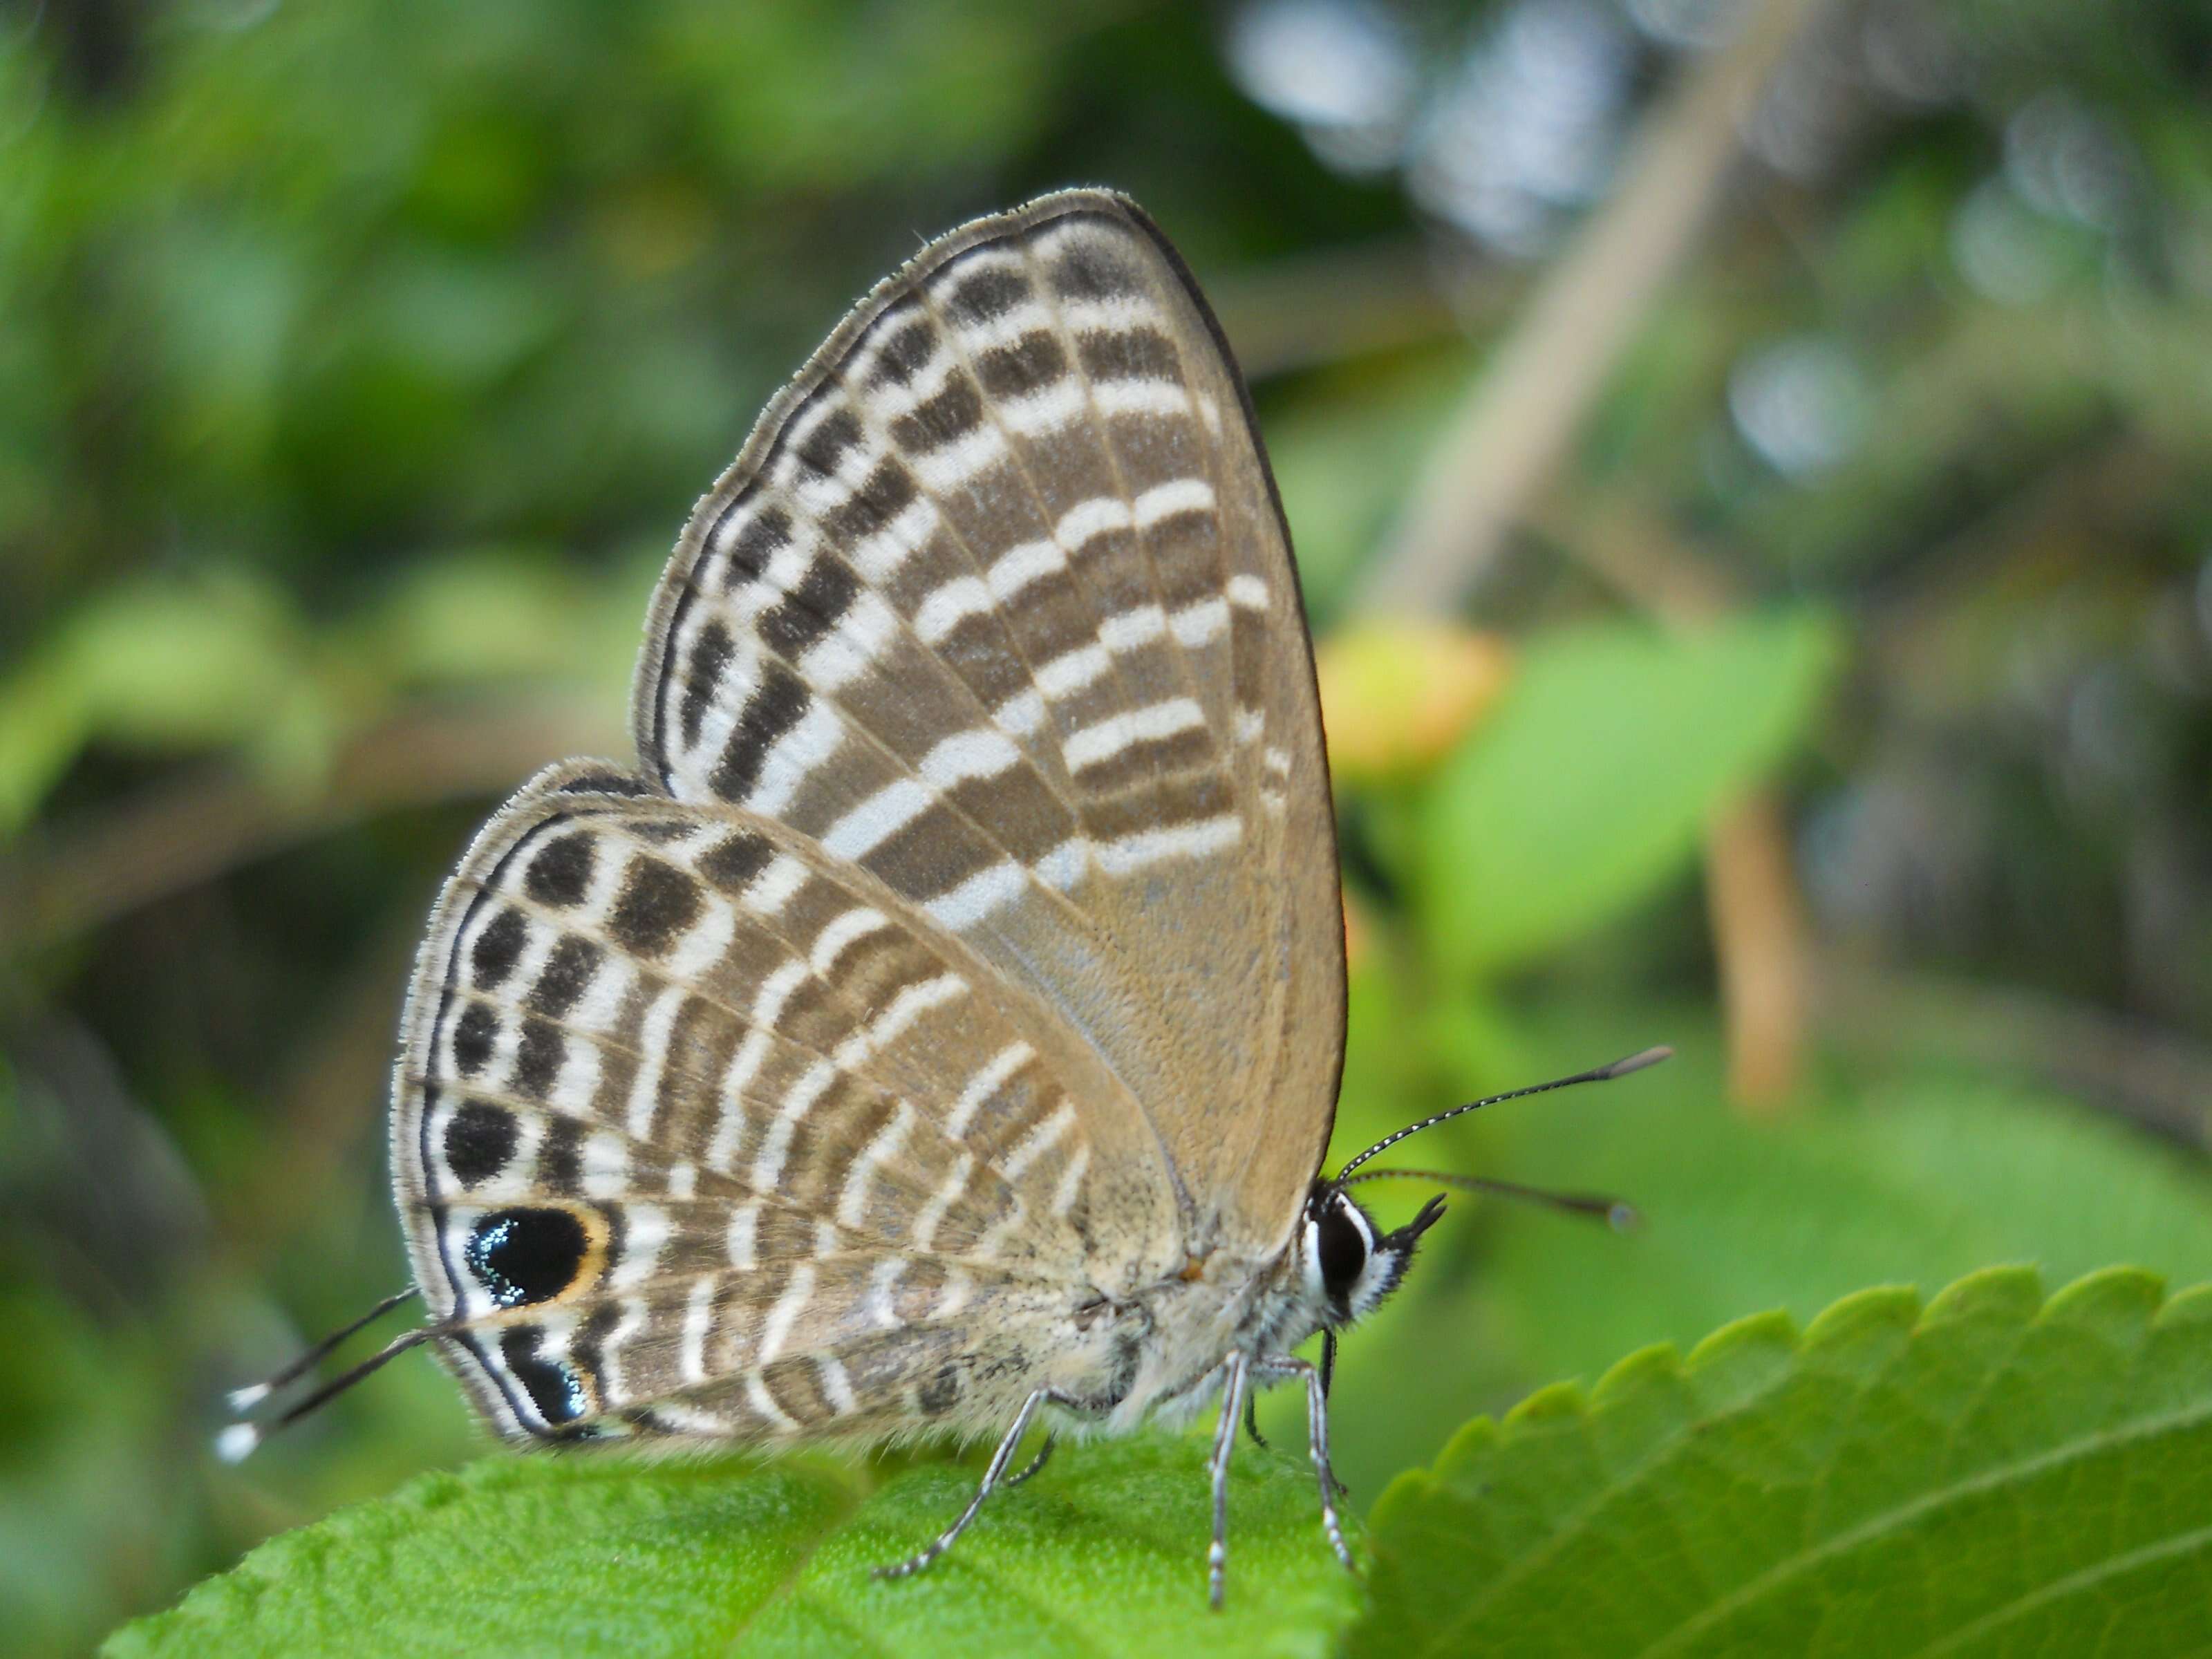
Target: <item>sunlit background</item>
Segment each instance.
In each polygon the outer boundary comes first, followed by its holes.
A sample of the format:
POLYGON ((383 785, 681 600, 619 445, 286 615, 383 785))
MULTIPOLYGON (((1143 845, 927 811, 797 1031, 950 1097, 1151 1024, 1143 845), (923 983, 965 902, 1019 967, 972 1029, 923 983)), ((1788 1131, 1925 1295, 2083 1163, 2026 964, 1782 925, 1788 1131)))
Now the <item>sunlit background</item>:
MULTIPOLYGON (((1347 866, 1356 1001, 1338 1152, 1450 1101, 1671 1040, 1680 1062, 1608 1089, 1516 1104, 1430 1136, 1410 1162, 1628 1195, 1645 1217, 1633 1233, 1462 1197, 1400 1299, 1348 1344, 1336 1394, 1340 1463, 1358 1508, 1471 1414, 1756 1310, 2030 1260, 2053 1282, 2121 1260, 2195 1281, 2212 1263, 2212 15, 2188 2, 1841 0, 1250 0, 1250 3, 548 4, 489 0, 21 0, 0 7, 0 1605, 14 1651, 74 1652, 276 1531, 483 1449, 451 1384, 415 1355, 235 1470, 208 1455, 222 1394, 405 1280, 386 1181, 384 1079, 406 963, 438 880, 494 800, 547 759, 621 748, 626 678, 651 582, 684 517, 771 392, 861 290, 936 230, 1061 183, 1110 182, 1145 202, 1200 274, 1255 386, 1319 633, 1347 866)), ((1370 1188, 1394 1219, 1428 1193, 1370 1188)))

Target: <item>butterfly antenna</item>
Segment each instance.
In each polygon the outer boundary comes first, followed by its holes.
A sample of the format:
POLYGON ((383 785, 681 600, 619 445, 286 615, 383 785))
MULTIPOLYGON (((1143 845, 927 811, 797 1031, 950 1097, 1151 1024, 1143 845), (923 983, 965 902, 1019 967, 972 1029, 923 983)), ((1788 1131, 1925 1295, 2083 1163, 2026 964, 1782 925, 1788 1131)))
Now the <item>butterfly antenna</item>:
POLYGON ((1412 1135, 1472 1111, 1515 1099, 1575 1085, 1613 1080, 1672 1058, 1673 1049, 1664 1045, 1650 1048, 1597 1068, 1469 1102, 1410 1125, 1387 1136, 1347 1162, 1330 1184, 1341 1191, 1349 1175, 1381 1152, 1412 1135))
POLYGON ((1342 1187, 1388 1179, 1418 1180, 1462 1189, 1495 1194, 1607 1222, 1616 1231, 1630 1231, 1641 1223, 1640 1212, 1626 1201, 1609 1195, 1543 1188, 1498 1179, 1442 1171, 1393 1168, 1363 1171, 1337 1183, 1342 1187))
MULTIPOLYGON (((384 1348, 314 1390, 266 1424, 235 1423, 225 1428, 216 1436, 216 1450, 223 1462, 236 1463, 249 1455, 270 1435, 297 1421, 407 1351, 447 1328, 441 1325, 423 1327, 402 1334, 384 1348)), ((369 1311, 314 1344, 265 1382, 232 1391, 228 1399, 233 1411, 242 1415, 257 1408, 276 1392, 308 1372, 349 1338, 421 1293, 413 1286, 382 1300, 369 1311)))
POLYGON ((287 1365, 261 1382, 235 1389, 226 1397, 232 1411, 240 1416, 256 1408, 274 1392, 302 1376, 353 1335, 420 1294, 419 1288, 412 1285, 380 1301, 368 1312, 312 1345, 287 1365))

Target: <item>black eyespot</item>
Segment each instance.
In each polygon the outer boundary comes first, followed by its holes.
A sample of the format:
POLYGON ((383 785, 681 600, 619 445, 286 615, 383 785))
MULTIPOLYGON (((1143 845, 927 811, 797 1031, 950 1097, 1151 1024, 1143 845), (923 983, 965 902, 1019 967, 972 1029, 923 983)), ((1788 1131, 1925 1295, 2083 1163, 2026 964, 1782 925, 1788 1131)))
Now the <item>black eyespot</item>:
POLYGON ((589 1244, 582 1222, 567 1210, 547 1207, 514 1207, 485 1214, 473 1225, 464 1252, 469 1268, 500 1307, 512 1308, 551 1300, 568 1289, 582 1267, 589 1244))
POLYGON ((1339 1196, 1324 1206, 1317 1220, 1317 1253, 1324 1288, 1331 1298, 1340 1304, 1346 1303, 1368 1261, 1367 1238, 1353 1217, 1349 1201, 1339 1196))

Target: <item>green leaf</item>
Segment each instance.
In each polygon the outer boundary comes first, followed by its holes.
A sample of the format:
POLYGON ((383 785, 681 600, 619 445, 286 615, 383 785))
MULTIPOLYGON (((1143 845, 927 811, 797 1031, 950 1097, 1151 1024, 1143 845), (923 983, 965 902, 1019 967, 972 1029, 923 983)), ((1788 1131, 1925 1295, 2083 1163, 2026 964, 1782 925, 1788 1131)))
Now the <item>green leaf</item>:
POLYGON ((1580 630, 1532 646, 1514 684, 1437 779, 1424 823, 1422 896, 1439 961, 1462 972, 1491 969, 1539 954, 1633 903, 1687 864, 1709 817, 1788 750, 1808 725, 1836 653, 1832 630, 1810 614, 1748 617, 1700 633, 1664 634, 1623 625, 1580 630))
MULTIPOLYGON (((1609 1094, 1501 1118, 1491 1130, 1486 1167, 1528 1182, 1622 1192, 1639 1207, 1644 1224, 1627 1236, 1522 1210, 1498 1211, 1480 1271, 1478 1292, 1492 1340, 1520 1357, 1522 1382, 1595 1374, 1616 1358, 1657 1340, 1686 1344, 1747 1309, 1781 1307, 1802 1320, 1857 1287, 1888 1282, 1936 1287, 1990 1261, 2031 1261, 2059 1283, 2115 1261, 2134 1261, 2184 1284, 2212 1279, 2212 1186, 2201 1163, 2077 1103, 2028 1087, 1932 1073, 1856 1085, 1833 1079, 1777 1122, 1752 1122, 1726 1106, 1723 1061, 1710 1035, 1668 1023, 1654 1034, 1678 1040, 1679 1060, 1609 1094)), ((1589 1039, 1545 1051, 1540 1065, 1558 1065, 1595 1047, 1589 1039)))
POLYGON ((90 602, 21 667, 0 677, 0 836, 21 829, 87 742, 103 738, 160 751, 261 742, 312 706, 313 693, 295 623, 280 596, 258 578, 238 572, 204 571, 189 577, 150 576, 118 586, 90 602))
POLYGON ((379 621, 378 635, 398 678, 431 684, 461 684, 560 672, 574 661, 580 635, 587 631, 603 605, 624 603, 629 595, 594 592, 528 550, 484 548, 453 550, 417 566, 396 582, 379 621))
POLYGON ((1909 1290, 1871 1289, 1838 1302, 1801 1335, 1784 1315, 1761 1316, 1724 1328, 1683 1360, 1665 1346, 1625 1359, 1588 1395, 1570 1384, 1543 1390, 1497 1424, 1479 1419, 1461 1431, 1433 1468, 1405 1474, 1380 1499, 1372 1522, 1374 1607, 1349 1642, 1354 1655, 1637 1655, 2170 1653, 2202 1648, 2212 1625, 2212 1286, 2163 1301, 2159 1277, 2133 1267, 2099 1273, 2044 1303, 2031 1270, 1994 1267, 1957 1283, 1923 1310, 1909 1290))
POLYGON ((87 714, 76 689, 51 652, 0 683, 0 841, 12 836, 29 823, 47 793, 77 754, 84 738, 87 714))
POLYGON ((150 578, 112 592, 76 617, 70 635, 70 671, 82 697, 108 732, 125 741, 170 749, 240 741, 260 728, 300 675, 299 643, 285 602, 256 576, 216 571, 189 580, 150 578))
MULTIPOLYGON (((1802 1321, 1867 1285, 1910 1283, 1930 1291, 1990 1262, 2033 1262, 2055 1284, 2116 1261, 2134 1261, 2183 1285, 2212 1280, 2212 1182, 2201 1160, 2063 1095, 1936 1070, 1861 1080, 1832 1066, 1775 1121, 1751 1121, 1726 1104, 1725 1062, 1709 1012, 1664 1014, 1648 1007, 1583 1006, 1505 1025, 1495 1004, 1468 998, 1464 1095, 1564 1073, 1642 1043, 1666 1039, 1678 1048, 1674 1061, 1603 1088, 1568 1091, 1476 1115, 1407 1144, 1413 1164, 1627 1197, 1643 1220, 1626 1234, 1521 1204, 1455 1194, 1400 1291, 1344 1340, 1334 1395, 1333 1440, 1339 1474, 1366 1500, 1478 1411, 1503 1409, 1533 1387, 1565 1377, 1594 1380, 1613 1361, 1657 1341, 1689 1345, 1747 1310, 1781 1308, 1802 1321)), ((1354 1030, 1371 1036, 1366 1062, 1349 1070, 1335 1159, 1448 1099, 1379 1076, 1374 1051, 1412 1016, 1355 979, 1354 1030)), ((1436 1189, 1407 1181, 1360 1189, 1383 1226, 1398 1224, 1436 1189)), ((1291 1437, 1303 1421, 1285 1389, 1262 1401, 1262 1430, 1291 1437)))
POLYGON ((1211 1517, 1202 1443, 1191 1438, 1146 1437, 1066 1448, 1035 1480, 996 1497, 951 1553, 915 1579, 878 1583, 869 1570, 917 1550, 962 1509, 977 1477, 975 1465, 923 1464, 875 1485, 866 1470, 805 1455, 768 1462, 646 1463, 610 1455, 488 1459, 273 1540, 167 1613, 125 1627, 104 1650, 113 1659, 153 1655, 620 1654, 878 1652, 1165 1653, 1322 1654, 1358 1608, 1358 1588, 1328 1553, 1304 1460, 1243 1447, 1233 1468, 1228 1605, 1218 1614, 1206 1605, 1206 1552, 1211 1517))

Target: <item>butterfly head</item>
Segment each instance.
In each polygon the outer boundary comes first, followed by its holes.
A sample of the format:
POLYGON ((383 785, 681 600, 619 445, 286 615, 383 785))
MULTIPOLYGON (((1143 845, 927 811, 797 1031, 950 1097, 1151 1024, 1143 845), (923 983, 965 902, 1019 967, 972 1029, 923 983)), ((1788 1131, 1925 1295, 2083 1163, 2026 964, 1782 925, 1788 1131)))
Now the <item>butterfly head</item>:
POLYGON ((1333 1182, 1316 1179, 1307 1200, 1299 1237, 1300 1269, 1310 1306, 1319 1324, 1332 1329, 1353 1322, 1373 1310, 1401 1282, 1421 1235, 1443 1214, 1443 1197, 1432 1198, 1407 1224, 1389 1232, 1381 1232, 1362 1206, 1333 1182))
POLYGON ((1503 1192, 1627 1224, 1634 1212, 1615 1200, 1585 1194, 1549 1194, 1507 1183, 1424 1170, 1360 1170, 1377 1155, 1414 1134, 1482 1107, 1559 1088, 1625 1076, 1669 1057, 1671 1049, 1648 1048, 1605 1066, 1462 1104, 1401 1128, 1348 1160, 1334 1178, 1316 1177, 1307 1195, 1296 1244, 1296 1266, 1306 1312, 1316 1328, 1333 1332, 1370 1314, 1401 1282, 1421 1236, 1443 1215, 1444 1199, 1433 1196, 1405 1226, 1383 1233, 1346 1189, 1361 1182, 1393 1177, 1436 1180, 1452 1186, 1503 1192))

